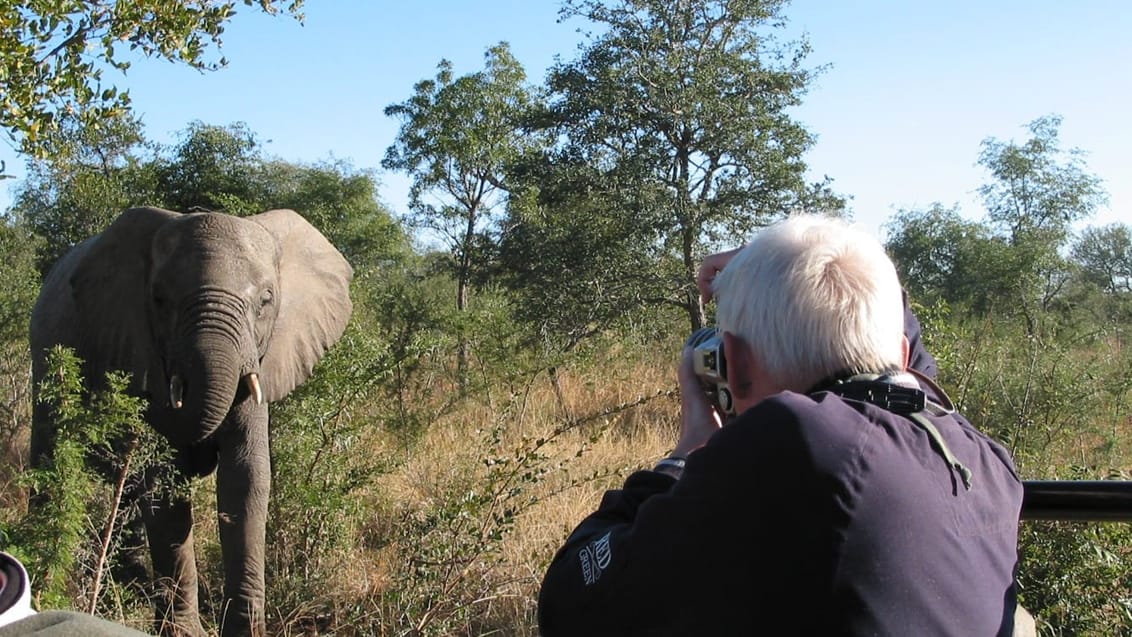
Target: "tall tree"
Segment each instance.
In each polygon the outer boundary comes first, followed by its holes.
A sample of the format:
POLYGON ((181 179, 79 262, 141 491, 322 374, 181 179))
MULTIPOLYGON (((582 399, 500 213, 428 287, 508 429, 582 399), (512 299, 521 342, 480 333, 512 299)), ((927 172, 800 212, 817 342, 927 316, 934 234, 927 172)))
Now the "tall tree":
POLYGON ((554 152, 518 164, 510 177, 524 187, 510 200, 499 252, 502 280, 510 290, 515 315, 544 350, 570 350, 595 334, 625 327, 628 322, 660 323, 671 331, 672 307, 666 305, 665 279, 656 266, 662 262, 662 229, 656 228, 652 210, 664 202, 652 204, 644 192, 626 193, 623 188, 610 187, 621 178, 614 172, 605 172, 554 152))
POLYGON ((1073 223, 1089 217, 1108 200, 1099 178, 1087 172, 1084 159, 1085 153, 1079 149, 1062 150, 1059 139, 1060 117, 1051 115, 1034 120, 1026 125, 1031 137, 1021 143, 988 138, 982 142, 978 164, 989 171, 993 180, 979 188, 989 220, 1014 243, 1038 239, 1052 246, 1060 246, 1067 238, 1073 223))
MULTIPOLYGON (((417 83, 414 96, 404 102, 388 106, 384 113, 402 121, 395 143, 388 148, 382 164, 386 169, 406 172, 412 179, 409 198, 411 224, 443 243, 450 252, 457 285, 456 310, 466 311, 472 279, 486 264, 498 233, 498 222, 509 192, 505 177, 507 166, 539 142, 520 128, 523 115, 533 104, 536 96, 526 84, 526 73, 504 42, 485 52, 485 70, 456 78, 449 61, 441 60, 436 78, 417 83)), ((461 338, 458 345, 458 363, 462 380, 468 355, 466 339, 461 338)))
POLYGON ((80 125, 95 128, 129 110, 129 94, 103 82, 103 69, 110 67, 124 72, 131 64, 127 56, 163 59, 204 71, 225 66, 225 58, 214 59, 208 54, 211 47, 219 48, 224 27, 232 18, 239 3, 272 14, 289 13, 300 19, 303 0, 186 0, 175 2, 160 0, 41 0, 34 2, 6 2, 0 10, 0 127, 26 151, 41 157, 47 153, 47 143, 66 118, 78 117, 80 125))
POLYGON ((814 73, 801 65, 810 48, 804 41, 779 45, 773 31, 782 25, 784 0, 567 0, 562 12, 563 18, 583 17, 600 28, 576 60, 552 67, 548 81, 552 99, 549 116, 567 142, 566 156, 576 157, 612 176, 605 188, 624 190, 624 199, 648 202, 634 207, 651 215, 649 222, 632 226, 653 228, 659 235, 663 255, 673 263, 655 263, 667 301, 685 309, 694 328, 706 320, 693 282, 698 260, 714 240, 733 245, 773 218, 801 208, 840 209, 844 203, 823 184, 805 184, 803 155, 814 139, 788 112, 799 103, 814 73))
POLYGON ((1067 265, 1062 253, 1068 246, 1072 225, 1093 215, 1108 199, 1098 177, 1087 172, 1082 150, 1061 148, 1059 138, 1060 117, 1048 116, 1033 120, 1028 126, 1030 138, 1021 143, 990 138, 983 141, 978 163, 989 171, 992 179, 979 189, 990 224, 1011 247, 1012 268, 1019 275, 1007 303, 1016 307, 1026 318, 1032 334, 1035 311, 1048 309, 1059 296, 1068 277, 1067 265))
POLYGON ((913 298, 926 303, 940 298, 950 304, 981 313, 987 311, 997 298, 1004 296, 1017 280, 1009 247, 987 224, 962 218, 958 208, 946 208, 937 203, 925 210, 901 210, 887 225, 886 249, 893 258, 905 287, 913 298))

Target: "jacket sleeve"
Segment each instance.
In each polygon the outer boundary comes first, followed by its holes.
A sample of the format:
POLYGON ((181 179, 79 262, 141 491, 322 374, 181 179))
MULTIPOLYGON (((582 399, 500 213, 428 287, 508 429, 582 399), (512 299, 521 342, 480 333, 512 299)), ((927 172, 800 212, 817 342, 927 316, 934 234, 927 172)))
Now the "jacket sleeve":
POLYGON ((795 413, 774 399, 749 409, 714 435, 705 446, 690 454, 680 480, 653 471, 640 471, 629 476, 621 490, 607 492, 598 510, 579 524, 548 568, 539 596, 539 624, 542 636, 692 634, 701 625, 700 634, 720 634, 702 628, 704 609, 711 609, 715 621, 729 613, 748 614, 749 608, 717 609, 719 590, 738 590, 757 566, 750 550, 751 542, 781 547, 797 535, 791 524, 761 525, 758 520, 811 519, 814 500, 803 485, 812 479, 795 413), (791 489, 775 488, 783 483, 794 485, 791 489))
POLYGON ((921 335, 921 327, 917 318, 911 308, 906 291, 903 296, 905 316, 904 321, 904 330, 910 346, 909 366, 929 378, 935 379, 938 373, 938 369, 936 361, 923 345, 921 335))
MULTIPOLYGON (((613 632, 626 620, 616 615, 628 609, 610 594, 621 587, 617 582, 625 572, 624 563, 630 551, 631 528, 642 504, 651 497, 668 492, 677 481, 669 475, 650 471, 638 471, 629 476, 622 489, 609 491, 604 496, 598 510, 583 520, 570 535, 549 566, 540 590, 538 608, 539 633, 544 637, 567 635, 596 635, 613 632)), ((634 584, 642 580, 637 577, 633 577, 634 584)))

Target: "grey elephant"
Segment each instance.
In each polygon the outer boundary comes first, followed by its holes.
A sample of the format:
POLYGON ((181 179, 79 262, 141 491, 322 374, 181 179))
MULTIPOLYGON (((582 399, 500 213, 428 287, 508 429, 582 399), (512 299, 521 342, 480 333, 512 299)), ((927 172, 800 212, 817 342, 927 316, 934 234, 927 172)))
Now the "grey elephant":
MULTIPOLYGON (((44 376, 44 351, 57 343, 72 347, 84 362, 84 378, 95 384, 111 369, 132 372, 131 392, 149 399, 145 420, 169 440, 176 453, 176 473, 185 479, 215 473, 224 576, 223 635, 264 634, 264 551, 270 480, 267 403, 282 398, 307 379, 318 360, 341 337, 352 311, 348 287, 353 274, 349 264, 324 236, 293 210, 274 210, 246 218, 214 213, 179 213, 153 208, 135 208, 124 211, 105 231, 84 241, 61 258, 46 277, 30 323, 35 385, 44 376)), ((186 500, 152 496, 142 508, 154 574, 160 593, 157 600, 159 629, 164 634, 203 634, 197 602, 197 574, 193 545, 191 504, 186 500)), ((33 463, 50 457, 54 429, 37 400, 31 447, 33 463)))

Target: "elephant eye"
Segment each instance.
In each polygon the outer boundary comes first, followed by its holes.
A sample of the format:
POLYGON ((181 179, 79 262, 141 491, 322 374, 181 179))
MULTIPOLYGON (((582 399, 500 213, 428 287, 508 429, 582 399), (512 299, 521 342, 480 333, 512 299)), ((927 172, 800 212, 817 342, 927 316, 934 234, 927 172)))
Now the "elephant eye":
POLYGON ((266 310, 273 302, 273 292, 269 289, 264 291, 261 297, 260 302, 259 313, 262 315, 266 310))

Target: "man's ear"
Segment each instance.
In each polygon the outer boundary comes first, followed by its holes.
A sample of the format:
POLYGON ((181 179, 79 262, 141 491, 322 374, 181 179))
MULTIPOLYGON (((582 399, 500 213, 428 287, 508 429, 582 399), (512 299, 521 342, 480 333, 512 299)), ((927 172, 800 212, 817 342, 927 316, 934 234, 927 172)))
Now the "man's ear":
POLYGON ((752 390, 756 372, 756 363, 750 347, 744 340, 728 331, 724 331, 722 335, 726 362, 726 373, 728 384, 735 398, 740 399, 747 398, 752 390))
POLYGON ((902 338, 902 343, 901 347, 902 351, 902 360, 903 362, 902 369, 907 370, 909 366, 910 362, 911 351, 910 342, 905 334, 902 338))

